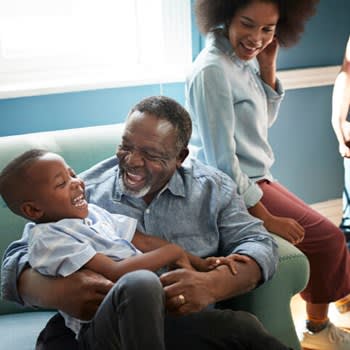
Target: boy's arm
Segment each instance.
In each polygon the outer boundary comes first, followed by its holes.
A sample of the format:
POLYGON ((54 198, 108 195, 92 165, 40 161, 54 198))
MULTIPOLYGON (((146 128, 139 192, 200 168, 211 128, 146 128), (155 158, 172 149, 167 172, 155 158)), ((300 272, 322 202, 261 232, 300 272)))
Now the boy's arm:
POLYGON ((90 260, 86 263, 84 267, 98 273, 115 282, 126 273, 140 269, 145 269, 155 271, 167 265, 175 263, 178 260, 183 257, 184 253, 183 249, 174 244, 167 243, 161 247, 143 254, 130 257, 120 261, 115 261, 105 255, 98 253, 90 260))
MULTIPOLYGON (((142 233, 136 230, 133 238, 132 242, 136 248, 143 252, 148 252, 153 250, 164 246, 169 244, 169 242, 165 240, 158 237, 147 234, 142 233)), ((184 251, 192 266, 199 271, 207 271, 206 265, 208 265, 205 260, 186 251, 184 251)))
POLYGON ((158 237, 147 234, 145 234, 137 230, 136 230, 132 240, 131 243, 138 249, 142 252, 145 253, 162 247, 171 243, 167 241, 158 237))

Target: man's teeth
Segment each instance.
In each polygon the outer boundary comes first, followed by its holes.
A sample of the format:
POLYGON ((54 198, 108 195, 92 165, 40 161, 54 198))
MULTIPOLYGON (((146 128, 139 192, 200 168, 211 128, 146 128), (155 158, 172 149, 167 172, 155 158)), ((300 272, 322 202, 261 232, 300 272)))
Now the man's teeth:
POLYGON ((142 180, 144 178, 140 175, 138 175, 127 172, 127 176, 128 180, 129 183, 134 184, 142 180))

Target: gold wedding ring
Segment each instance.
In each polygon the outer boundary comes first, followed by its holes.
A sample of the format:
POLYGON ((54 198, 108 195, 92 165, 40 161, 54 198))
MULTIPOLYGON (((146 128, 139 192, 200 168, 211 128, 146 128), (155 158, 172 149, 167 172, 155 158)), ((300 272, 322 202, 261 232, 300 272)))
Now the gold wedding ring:
POLYGON ((179 294, 181 295, 178 295, 178 299, 179 299, 181 305, 184 305, 186 303, 185 298, 183 294, 179 294))

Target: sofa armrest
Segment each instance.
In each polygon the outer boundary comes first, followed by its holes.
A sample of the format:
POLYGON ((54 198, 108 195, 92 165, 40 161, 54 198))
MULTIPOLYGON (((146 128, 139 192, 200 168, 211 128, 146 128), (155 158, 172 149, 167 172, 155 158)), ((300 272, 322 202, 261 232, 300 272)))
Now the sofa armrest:
POLYGON ((294 325, 291 312, 290 303, 293 296, 304 289, 309 279, 309 264, 305 255, 297 248, 279 236, 273 235, 278 245, 279 259, 279 264, 276 273, 272 279, 251 292, 233 299, 228 302, 222 303, 221 307, 230 307, 237 310, 246 310, 256 315, 270 333, 288 346, 296 350, 301 349, 294 325))

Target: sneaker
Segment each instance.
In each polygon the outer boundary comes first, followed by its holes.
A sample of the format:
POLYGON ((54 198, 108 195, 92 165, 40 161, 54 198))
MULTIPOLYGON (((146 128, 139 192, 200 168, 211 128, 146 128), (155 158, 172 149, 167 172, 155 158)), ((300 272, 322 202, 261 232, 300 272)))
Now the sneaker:
POLYGON ((340 313, 345 313, 349 311, 350 311, 350 294, 345 297, 335 302, 335 305, 337 309, 340 313))
POLYGON ((304 331, 302 335, 301 343, 302 347, 310 349, 325 350, 350 350, 350 333, 340 328, 338 328, 329 322, 326 328, 319 332, 315 333, 308 331, 304 331))

